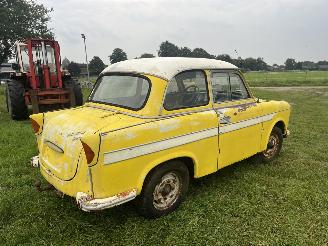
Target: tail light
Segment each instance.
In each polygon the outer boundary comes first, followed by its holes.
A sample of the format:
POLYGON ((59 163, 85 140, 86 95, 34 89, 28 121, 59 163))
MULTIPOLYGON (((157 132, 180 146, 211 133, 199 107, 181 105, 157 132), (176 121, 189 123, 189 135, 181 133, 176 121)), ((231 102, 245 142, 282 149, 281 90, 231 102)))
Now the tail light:
POLYGON ((44 122, 44 114, 42 113, 38 113, 40 114, 34 114, 30 116, 30 120, 33 130, 36 135, 40 134, 42 131, 43 126, 44 122))
POLYGON ((80 139, 85 155, 87 163, 87 164, 89 167, 94 166, 98 162, 100 147, 100 135, 98 134, 93 134, 91 135, 87 135, 83 137, 80 139))
POLYGON ((34 120, 32 119, 30 119, 32 127, 35 133, 38 133, 40 129, 41 126, 34 120))
POLYGON ((95 154, 91 148, 85 143, 82 141, 81 141, 86 157, 87 163, 90 164, 93 160, 95 156, 95 154))

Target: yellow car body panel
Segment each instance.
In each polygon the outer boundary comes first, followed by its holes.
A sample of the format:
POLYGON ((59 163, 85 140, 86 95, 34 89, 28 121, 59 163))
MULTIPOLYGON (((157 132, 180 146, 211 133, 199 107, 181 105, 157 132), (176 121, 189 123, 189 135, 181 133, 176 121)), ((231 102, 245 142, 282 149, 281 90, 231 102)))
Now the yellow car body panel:
POLYGON ((147 102, 141 110, 132 110, 102 103, 88 102, 82 107, 46 113, 30 116, 42 125, 42 132, 36 132, 39 151, 39 160, 41 172, 45 179, 63 193, 75 197, 80 192, 86 193, 93 199, 103 199, 136 190, 136 195, 141 193, 146 176, 157 166, 173 159, 180 158, 188 160, 194 177, 198 178, 214 172, 224 167, 265 150, 273 127, 279 122, 284 128, 282 133, 287 134, 290 110, 289 104, 285 102, 259 100, 251 96, 247 99, 217 103, 213 102, 210 70, 204 69, 207 79, 209 94, 209 101, 207 105, 175 110, 167 110, 162 106, 169 81, 162 78, 147 74, 139 74, 148 78, 151 83, 150 93, 147 102), (86 143, 93 152, 95 157, 88 164, 82 142, 86 143))

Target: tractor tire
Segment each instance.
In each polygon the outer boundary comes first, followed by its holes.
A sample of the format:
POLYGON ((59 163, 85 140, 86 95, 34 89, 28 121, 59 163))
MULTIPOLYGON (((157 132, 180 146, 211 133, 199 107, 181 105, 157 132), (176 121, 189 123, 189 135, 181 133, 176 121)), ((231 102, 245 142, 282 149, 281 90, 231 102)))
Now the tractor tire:
POLYGON ((8 80, 6 84, 6 99, 7 109, 12 119, 17 120, 23 120, 28 118, 28 108, 26 104, 25 105, 25 100, 24 96, 25 90, 24 86, 21 82, 14 80, 8 80))
POLYGON ((73 89, 74 94, 75 98, 76 106, 82 106, 83 104, 83 96, 80 84, 79 84, 78 80, 70 78, 71 79, 64 80, 64 87, 67 88, 72 87, 73 89))

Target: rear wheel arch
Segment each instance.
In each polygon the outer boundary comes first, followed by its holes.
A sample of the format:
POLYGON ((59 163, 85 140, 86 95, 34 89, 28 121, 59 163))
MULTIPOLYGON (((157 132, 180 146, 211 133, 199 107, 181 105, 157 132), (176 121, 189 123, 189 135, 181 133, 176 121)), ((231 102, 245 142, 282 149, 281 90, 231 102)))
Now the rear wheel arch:
POLYGON ((149 178, 154 171, 156 169, 164 165, 169 162, 173 161, 177 161, 183 163, 188 169, 190 177, 195 177, 197 170, 196 166, 197 164, 196 160, 193 157, 189 156, 181 156, 179 157, 169 158, 165 160, 162 160, 158 162, 156 162, 156 164, 153 163, 150 168, 145 171, 144 174, 139 181, 138 188, 138 193, 139 195, 142 191, 146 182, 147 178, 149 178))
POLYGON ((157 218, 165 215, 175 210, 181 203, 184 199, 188 190, 190 177, 189 169, 187 164, 189 160, 181 158, 175 158, 169 160, 154 167, 147 175, 144 181, 142 190, 141 190, 136 202, 140 214, 148 218, 157 218))

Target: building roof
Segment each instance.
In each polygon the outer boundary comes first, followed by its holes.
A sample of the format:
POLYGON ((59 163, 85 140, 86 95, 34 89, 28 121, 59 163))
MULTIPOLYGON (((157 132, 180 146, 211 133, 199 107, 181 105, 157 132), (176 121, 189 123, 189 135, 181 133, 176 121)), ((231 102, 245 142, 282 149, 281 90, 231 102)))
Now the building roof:
POLYGON ((136 73, 140 73, 152 75, 163 78, 167 80, 171 80, 175 75, 181 72, 186 70, 199 69, 236 69, 237 67, 230 63, 214 59, 198 58, 172 57, 158 57, 154 58, 145 58, 128 60, 116 63, 109 66, 102 71, 102 73, 113 72, 136 73))

